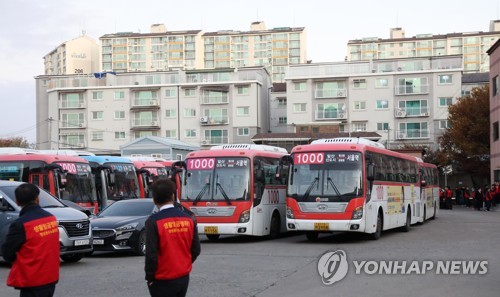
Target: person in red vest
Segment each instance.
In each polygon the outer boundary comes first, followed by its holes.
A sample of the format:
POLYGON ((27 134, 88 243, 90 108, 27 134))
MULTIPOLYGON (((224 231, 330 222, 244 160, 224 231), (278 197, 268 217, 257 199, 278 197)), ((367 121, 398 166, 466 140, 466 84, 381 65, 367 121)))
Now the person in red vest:
POLYGON ((451 210, 452 208, 452 200, 453 192, 450 188, 449 186, 446 186, 445 192, 446 200, 445 205, 446 203, 446 208, 451 210))
POLYGON ((11 224, 5 241, 2 247, 2 255, 5 260, 12 263, 12 267, 7 280, 7 285, 20 289, 20 297, 31 296, 50 297, 54 295, 55 287, 59 279, 60 257, 60 249, 58 224, 56 218, 48 212, 42 209, 39 205, 39 197, 40 191, 38 187, 32 184, 25 183, 17 187, 15 192, 16 203, 22 208, 19 217, 11 224))
POLYGON ((159 180, 152 185, 153 201, 160 210, 148 218, 145 225, 146 231, 146 241, 145 270, 147 284, 151 296, 158 296, 167 297, 171 296, 180 297, 184 297, 187 292, 189 281, 189 275, 192 269, 192 264, 199 255, 201 250, 196 223, 189 214, 174 206, 174 200, 176 188, 174 183, 169 180, 159 180))

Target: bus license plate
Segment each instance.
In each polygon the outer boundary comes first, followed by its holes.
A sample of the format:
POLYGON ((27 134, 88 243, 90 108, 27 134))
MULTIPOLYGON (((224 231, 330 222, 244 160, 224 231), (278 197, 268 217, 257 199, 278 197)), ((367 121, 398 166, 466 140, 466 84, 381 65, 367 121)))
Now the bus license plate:
POLYGON ((216 226, 205 226, 204 229, 204 233, 207 234, 218 234, 218 227, 216 226))
POLYGON ((329 223, 314 223, 314 230, 317 231, 329 231, 329 223))
POLYGON ((102 239, 94 239, 93 242, 94 245, 102 245, 104 244, 104 240, 102 239))
POLYGON ((89 245, 90 240, 86 239, 88 240, 75 240, 74 245, 74 246, 89 245))

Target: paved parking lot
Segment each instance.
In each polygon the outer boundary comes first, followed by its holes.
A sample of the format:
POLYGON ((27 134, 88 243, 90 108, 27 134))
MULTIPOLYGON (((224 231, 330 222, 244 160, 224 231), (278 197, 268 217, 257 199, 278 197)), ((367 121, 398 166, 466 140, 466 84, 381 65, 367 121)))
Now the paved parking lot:
MULTIPOLYGON (((202 254, 194 265, 188 296, 218 297, 259 296, 407 296, 497 296, 500 291, 500 235, 500 210, 493 212, 478 212, 462 207, 456 207, 452 210, 441 210, 438 219, 419 226, 414 226, 409 233, 394 231, 384 232, 380 240, 372 241, 359 234, 345 233, 321 236, 317 242, 308 242, 304 235, 289 234, 274 240, 243 237, 224 237, 217 243, 208 242, 202 235, 202 254), (488 272, 483 275, 438 275, 433 271, 422 274, 400 275, 356 274, 353 261, 370 261, 394 260, 411 261, 479 260, 488 261, 488 272), (317 267, 318 258, 327 251, 334 251, 339 249, 346 251, 349 263, 349 269, 346 278, 328 287, 322 283, 317 267)), ((57 287, 55 296, 148 296, 143 270, 144 258, 128 254, 97 253, 76 264, 62 263, 60 282, 57 287)), ((18 292, 4 285, 10 268, 6 263, 0 263, 0 297, 18 296, 18 292)))

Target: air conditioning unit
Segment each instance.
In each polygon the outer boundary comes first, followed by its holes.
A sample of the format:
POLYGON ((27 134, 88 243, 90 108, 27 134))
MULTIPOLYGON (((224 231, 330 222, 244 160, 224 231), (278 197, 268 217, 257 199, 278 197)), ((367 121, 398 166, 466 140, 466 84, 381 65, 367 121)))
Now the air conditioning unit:
POLYGON ((84 108, 84 104, 83 103, 79 103, 78 107, 80 108, 84 108))
POLYGON ((346 113, 344 112, 342 112, 338 114, 338 117, 341 119, 345 119, 346 117, 346 113))
POLYGON ((337 97, 344 97, 345 95, 343 91, 338 91, 337 93, 337 97))
POLYGON ((209 118, 207 117, 201 117, 200 119, 200 123, 208 123, 209 118))
POLYGON ((406 133, 399 133, 397 136, 398 139, 406 139, 407 137, 406 133))
POLYGON ((206 139, 205 139, 201 141, 201 144, 204 145, 209 145, 210 143, 210 141, 206 139))
POLYGON ((83 143, 78 143, 76 146, 79 148, 84 148, 85 146, 85 144, 83 143))
POLYGON ((396 117, 398 118, 402 118, 406 117, 406 111, 402 110, 398 110, 396 113, 396 117))
POLYGON ((429 113, 427 112, 423 112, 425 113, 421 113, 421 116, 429 116, 429 113))
POLYGON ((158 126, 158 122, 156 121, 152 121, 151 124, 151 126, 158 126))
POLYGON ((85 123, 81 122, 83 123, 79 123, 78 127, 80 128, 84 127, 85 123))
POLYGON ((152 105, 157 105, 157 100, 151 100, 149 104, 152 105))

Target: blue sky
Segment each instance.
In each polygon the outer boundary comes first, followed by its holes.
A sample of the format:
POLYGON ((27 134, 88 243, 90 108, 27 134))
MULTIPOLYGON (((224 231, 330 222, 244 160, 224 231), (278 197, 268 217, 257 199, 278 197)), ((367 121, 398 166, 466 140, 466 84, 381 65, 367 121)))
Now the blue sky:
POLYGON ((200 29, 204 31, 232 30, 249 30, 251 21, 265 21, 267 27, 307 27, 307 58, 316 62, 342 61, 346 54, 348 40, 369 37, 389 38, 390 27, 403 27, 407 37, 419 34, 443 34, 457 32, 488 31, 490 20, 499 19, 500 0, 452 1, 447 0, 393 1, 386 0, 372 1, 368 0, 348 1, 269 1, 254 0, 250 1, 198 1, 104 0, 68 1, 58 0, 18 0, 0 2, 0 60, 2 67, 0 74, 0 137, 24 136, 31 142, 35 142, 35 76, 43 74, 43 56, 65 41, 75 38, 84 30, 90 36, 96 39, 105 34, 123 31, 148 32, 152 23, 164 23, 168 30, 179 30, 200 29))

